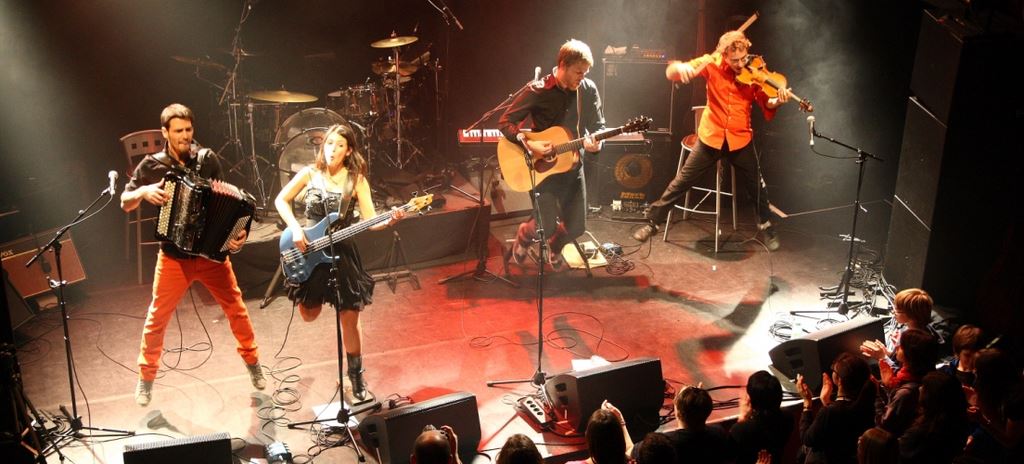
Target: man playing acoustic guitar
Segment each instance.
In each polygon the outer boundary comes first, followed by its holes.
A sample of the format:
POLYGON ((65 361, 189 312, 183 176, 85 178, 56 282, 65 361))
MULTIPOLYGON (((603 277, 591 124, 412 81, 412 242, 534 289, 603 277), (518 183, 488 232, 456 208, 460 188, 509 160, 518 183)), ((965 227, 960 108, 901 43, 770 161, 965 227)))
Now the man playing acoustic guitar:
POLYGON ((664 222, 670 209, 690 189, 703 173, 721 159, 731 164, 751 196, 755 197, 760 230, 764 233, 764 246, 773 251, 779 248, 779 240, 771 221, 772 217, 764 183, 761 179, 758 161, 750 146, 753 136, 751 124, 752 103, 756 102, 761 108, 766 120, 773 119, 777 108, 789 100, 789 89, 779 88, 777 97, 769 97, 760 87, 740 83, 735 79, 747 63, 750 42, 741 31, 731 31, 721 35, 715 54, 700 56, 688 62, 671 62, 666 70, 668 79, 688 83, 697 76, 703 76, 707 82, 707 105, 698 126, 698 141, 692 152, 659 199, 652 203, 646 215, 649 222, 632 235, 638 241, 646 241, 657 229, 657 225, 664 222))
MULTIPOLYGON (((510 143, 519 143, 517 136, 528 117, 532 122, 532 132, 538 132, 556 126, 563 126, 576 137, 592 134, 606 127, 596 83, 585 77, 593 65, 593 57, 589 46, 578 40, 572 39, 563 44, 559 50, 557 65, 553 73, 532 84, 518 95, 500 119, 499 128, 510 143)), ((535 188, 543 225, 551 249, 550 264, 555 271, 560 270, 564 263, 560 253, 563 246, 578 237, 585 231, 586 201, 582 163, 577 153, 575 162, 569 171, 548 176, 535 188)), ((516 239, 512 249, 512 259, 519 264, 524 264, 530 246, 537 238, 536 216, 519 225, 516 239)), ((551 155, 553 144, 547 140, 525 140, 534 156, 551 155)), ((587 137, 582 145, 587 152, 596 153, 601 149, 602 143, 587 137)))

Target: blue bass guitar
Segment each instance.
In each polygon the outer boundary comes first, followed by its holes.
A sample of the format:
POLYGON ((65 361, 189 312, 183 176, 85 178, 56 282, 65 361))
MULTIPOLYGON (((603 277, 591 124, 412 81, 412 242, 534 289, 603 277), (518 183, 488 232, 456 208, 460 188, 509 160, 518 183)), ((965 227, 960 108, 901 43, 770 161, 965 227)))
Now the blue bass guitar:
MULTIPOLYGON (((281 261, 283 273, 287 282, 292 285, 298 285, 307 280, 316 266, 322 263, 327 263, 331 262, 330 249, 331 241, 340 242, 393 218, 393 212, 389 212, 327 234, 328 228, 338 217, 338 213, 332 213, 313 226, 302 229, 308 241, 308 245, 305 252, 300 251, 294 244, 292 230, 287 228, 282 234, 279 244, 281 252, 281 261)), ((432 204, 432 194, 414 198, 394 211, 416 212, 432 204)))

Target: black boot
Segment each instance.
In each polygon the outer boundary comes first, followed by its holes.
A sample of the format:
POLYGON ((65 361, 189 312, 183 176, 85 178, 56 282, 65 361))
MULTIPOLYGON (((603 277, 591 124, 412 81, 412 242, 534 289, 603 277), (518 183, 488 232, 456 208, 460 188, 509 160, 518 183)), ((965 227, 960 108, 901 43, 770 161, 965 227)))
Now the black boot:
POLYGON ((361 355, 354 355, 350 353, 346 353, 346 358, 348 365, 348 369, 347 374, 351 384, 351 389, 353 397, 359 401, 363 401, 367 399, 369 395, 366 384, 363 377, 364 370, 362 366, 362 359, 361 355))

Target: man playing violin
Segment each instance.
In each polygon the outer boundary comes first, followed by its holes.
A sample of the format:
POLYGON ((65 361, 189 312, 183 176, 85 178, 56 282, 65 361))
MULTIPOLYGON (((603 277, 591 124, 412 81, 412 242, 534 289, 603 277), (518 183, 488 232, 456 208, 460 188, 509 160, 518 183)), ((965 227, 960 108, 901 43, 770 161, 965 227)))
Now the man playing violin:
POLYGON ((752 137, 751 116, 753 104, 760 106, 766 120, 772 120, 778 107, 790 99, 790 89, 779 88, 777 97, 769 97, 760 86, 744 84, 737 81, 736 77, 743 72, 748 60, 751 43, 741 31, 729 31, 721 36, 715 53, 698 57, 687 62, 674 61, 666 68, 666 77, 686 84, 699 75, 707 80, 707 105, 701 117, 697 133, 698 139, 692 152, 659 199, 652 203, 646 214, 649 223, 634 232, 633 237, 640 242, 645 241, 658 230, 657 224, 664 222, 671 207, 682 198, 701 176, 720 159, 731 164, 750 195, 754 196, 759 222, 758 227, 764 236, 764 244, 773 251, 779 248, 780 243, 773 225, 765 184, 761 179, 757 158, 751 147, 752 137))

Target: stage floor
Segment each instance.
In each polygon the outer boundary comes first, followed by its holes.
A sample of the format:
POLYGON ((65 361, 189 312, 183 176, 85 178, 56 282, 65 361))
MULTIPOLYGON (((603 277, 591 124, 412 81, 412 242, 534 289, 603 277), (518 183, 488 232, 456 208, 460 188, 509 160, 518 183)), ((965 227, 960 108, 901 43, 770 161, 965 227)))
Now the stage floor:
MULTIPOLYGON (((588 228, 600 243, 621 242, 633 267, 616 276, 599 267, 590 279, 581 271, 550 272, 544 282, 543 370, 550 374, 570 369, 571 361, 596 355, 611 361, 648 357, 660 357, 665 378, 673 385, 703 383, 705 387, 742 385, 749 374, 769 366, 768 350, 778 343, 769 328, 780 320, 795 323, 797 333, 815 330, 816 320, 791 316, 788 311, 825 309, 817 287, 836 285, 845 264, 848 244, 837 236, 848 231, 849 208, 789 218, 781 227, 782 248, 773 254, 749 238, 755 234, 752 218, 734 232, 726 228, 724 249, 716 255, 710 250, 713 224, 704 218, 675 224, 666 243, 658 237, 639 247, 629 236, 637 224, 593 217, 588 228)), ((264 366, 273 373, 266 391, 253 391, 219 307, 200 285, 184 298, 166 336, 164 365, 148 408, 134 404, 136 356, 150 288, 134 284, 134 263, 125 263, 125 285, 91 281, 70 292, 70 328, 78 377, 78 413, 92 426, 134 430, 139 436, 113 440, 97 438, 74 441, 62 448, 73 463, 121 463, 124 444, 227 431, 241 460, 262 456, 262 444, 284 440, 296 455, 319 453, 318 462, 356 462, 351 448, 319 449, 309 430, 290 430, 281 424, 314 418, 313 407, 336 401, 337 361, 333 313, 327 311, 313 322, 302 322, 284 297, 259 310, 263 292, 249 288, 246 295, 264 366)), ((537 291, 534 267, 512 269, 518 289, 497 281, 469 279, 438 285, 438 279, 475 268, 476 259, 415 270, 421 289, 401 279, 393 293, 383 282, 377 286, 373 304, 363 313, 364 361, 370 389, 382 400, 404 395, 418 401, 455 391, 467 391, 477 396, 483 438, 478 448, 492 456, 512 433, 527 433, 543 444, 542 452, 556 461, 568 458, 582 440, 540 433, 510 405, 532 390, 525 384, 490 389, 486 380, 531 377, 537 366, 537 291)), ((25 391, 38 408, 59 415, 58 405, 71 405, 59 312, 50 309, 34 317, 17 331, 25 391)), ((500 246, 515 232, 515 220, 491 223, 489 270, 501 273, 500 246)), ((888 218, 888 207, 879 203, 861 224, 869 249, 881 250, 876 227, 888 218)), ((717 401, 738 397, 736 388, 714 391, 717 401)), ((735 410, 716 410, 714 418, 735 414, 735 410)))

